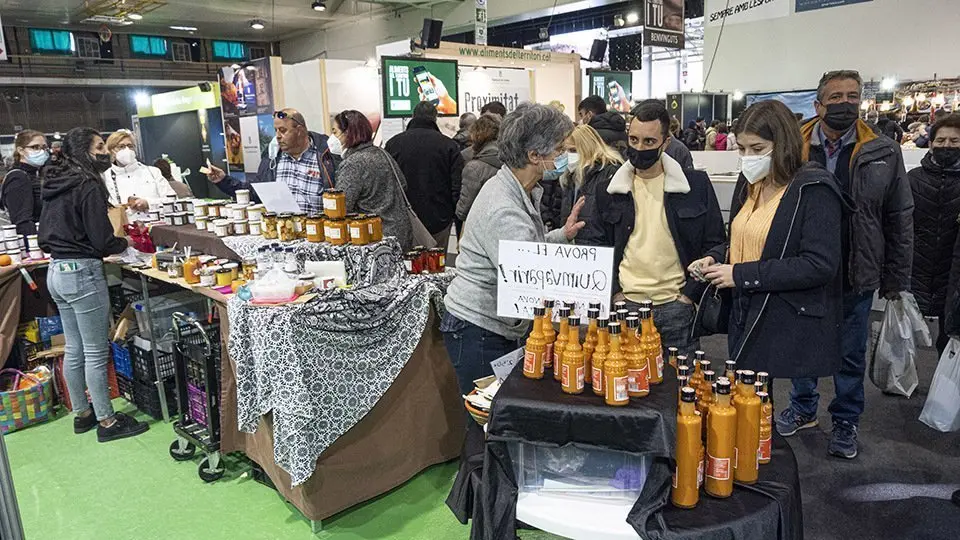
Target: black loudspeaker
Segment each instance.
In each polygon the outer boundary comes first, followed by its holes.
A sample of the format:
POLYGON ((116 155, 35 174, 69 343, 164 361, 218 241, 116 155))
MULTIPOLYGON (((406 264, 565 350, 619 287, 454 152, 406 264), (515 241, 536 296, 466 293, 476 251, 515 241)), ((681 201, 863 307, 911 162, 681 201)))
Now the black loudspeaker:
POLYGON ((439 48, 442 34, 443 21, 425 18, 423 24, 421 36, 421 43, 423 48, 430 48, 434 49, 439 48))
POLYGON ((606 40, 596 39, 593 42, 588 60, 594 62, 603 62, 605 56, 608 43, 606 40))

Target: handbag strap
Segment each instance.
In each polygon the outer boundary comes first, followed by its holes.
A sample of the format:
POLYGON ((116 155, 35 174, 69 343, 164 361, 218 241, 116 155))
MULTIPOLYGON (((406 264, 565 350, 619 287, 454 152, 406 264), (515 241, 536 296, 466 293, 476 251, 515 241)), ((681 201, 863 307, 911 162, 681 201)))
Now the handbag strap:
POLYGON ((406 195, 405 190, 399 178, 399 172, 397 169, 397 165, 390 154, 386 152, 383 148, 377 147, 384 155, 390 165, 392 171, 396 182, 408 210, 413 211, 412 207, 406 195))

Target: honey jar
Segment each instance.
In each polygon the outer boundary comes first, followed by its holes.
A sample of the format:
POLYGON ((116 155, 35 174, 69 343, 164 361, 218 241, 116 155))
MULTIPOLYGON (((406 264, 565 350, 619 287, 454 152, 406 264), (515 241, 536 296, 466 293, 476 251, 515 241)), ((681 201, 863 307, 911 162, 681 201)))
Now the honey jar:
POLYGON ((368 214, 367 217, 368 228, 370 236, 370 242, 373 243, 382 241, 383 237, 383 232, 382 219, 380 216, 373 214, 368 214))
POLYGON ((370 243, 370 236, 368 224, 365 215, 355 215, 349 222, 350 241, 354 245, 362 246, 370 243))
POLYGON ((344 219, 326 219, 326 241, 334 245, 340 246, 347 244, 350 240, 347 221, 344 219))
POLYGON ((306 238, 309 242, 316 243, 323 242, 325 239, 325 225, 323 215, 312 215, 306 218, 305 229, 306 238))
POLYGON ((342 190, 336 189, 329 189, 324 192, 322 197, 324 212, 327 218, 342 219, 346 218, 346 201, 345 194, 342 190))
POLYGON ((297 239, 294 217, 292 213, 283 213, 278 216, 277 223, 277 231, 278 237, 281 242, 289 242, 297 239))
POLYGON ((276 240, 278 237, 277 227, 278 223, 278 217, 276 213, 268 212, 263 214, 261 226, 262 234, 265 239, 271 239, 276 240))

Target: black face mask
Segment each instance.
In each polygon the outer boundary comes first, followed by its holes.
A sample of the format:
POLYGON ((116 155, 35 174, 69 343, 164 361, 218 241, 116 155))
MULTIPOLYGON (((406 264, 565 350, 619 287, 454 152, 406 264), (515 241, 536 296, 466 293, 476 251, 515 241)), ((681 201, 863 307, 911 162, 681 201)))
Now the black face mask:
POLYGON ((660 159, 661 146, 656 148, 644 150, 638 150, 632 147, 628 147, 626 151, 626 156, 635 169, 640 170, 647 170, 654 166, 660 159))
POLYGON ((854 124, 859 117, 859 105, 855 103, 844 102, 826 105, 827 111, 823 119, 827 126, 836 131, 845 132, 854 124))
POLYGON ((94 168, 98 173, 102 173, 110 169, 112 164, 112 160, 110 154, 99 154, 93 157, 95 157, 93 164, 94 168))
POLYGON ((950 168, 957 164, 960 159, 960 147, 937 147, 930 150, 934 160, 937 164, 944 168, 950 168))

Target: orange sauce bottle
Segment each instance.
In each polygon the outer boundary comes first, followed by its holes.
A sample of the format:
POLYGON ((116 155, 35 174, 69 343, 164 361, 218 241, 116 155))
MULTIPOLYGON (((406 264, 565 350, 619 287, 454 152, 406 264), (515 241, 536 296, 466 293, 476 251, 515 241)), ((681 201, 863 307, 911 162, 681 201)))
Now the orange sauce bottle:
POLYGON ((640 334, 640 351, 643 357, 647 367, 648 380, 650 385, 659 384, 662 380, 662 376, 658 381, 656 378, 656 359, 659 353, 652 331, 652 311, 647 308, 641 308, 639 312, 641 324, 640 334))
POLYGON ((730 404, 730 381, 724 378, 717 382, 717 394, 715 403, 711 407, 707 419, 707 431, 705 485, 705 490, 709 495, 720 498, 725 498, 731 496, 733 489, 733 464, 735 457, 735 449, 737 422, 737 412, 730 404))
POLYGON ((700 401, 705 390, 708 385, 706 381, 705 376, 706 372, 711 370, 712 361, 706 360, 700 360, 700 366, 701 378, 699 386, 697 389, 698 393, 698 401, 700 401))
POLYGON ((573 316, 568 319, 568 338, 566 342, 563 355, 560 361, 561 367, 561 382, 563 392, 571 394, 581 394, 584 389, 584 353, 579 341, 579 331, 580 321, 578 317, 573 316))
POLYGON ((764 392, 769 395, 771 393, 768 385, 769 381, 769 373, 760 371, 762 372, 757 372, 757 383, 760 383, 762 386, 758 392, 764 392))
POLYGON ((546 342, 543 330, 545 317, 545 308, 537 306, 534 310, 535 317, 534 319, 533 330, 527 339, 524 354, 523 374, 528 378, 535 379, 542 379, 544 375, 544 361, 546 353, 546 342))
POLYGON ((677 370, 678 364, 678 357, 679 355, 677 347, 672 347, 668 347, 668 364, 677 370))
POLYGON ((685 366, 689 368, 690 366, 687 355, 678 355, 677 358, 677 369, 679 374, 679 370, 680 366, 685 366))
POLYGON ((742 384, 738 401, 737 412, 736 448, 734 466, 734 477, 737 482, 748 484, 754 484, 758 478, 758 465, 760 433, 761 401, 756 395, 754 383, 755 375, 753 371, 745 370, 742 374, 742 384))
POLYGON ((681 402, 679 407, 677 419, 676 458, 676 468, 674 472, 671 495, 671 501, 674 506, 681 508, 694 508, 699 500, 699 479, 700 459, 702 444, 700 436, 702 420, 695 410, 695 391, 691 388, 681 388, 681 402))
POLYGON ((561 363, 563 352, 569 337, 568 319, 570 315, 570 309, 567 307, 560 307, 558 311, 560 322, 559 328, 553 350, 553 358, 552 363, 554 380, 561 381, 561 363))
POLYGON ((553 325, 553 314, 554 300, 544 300, 545 314, 544 325, 543 330, 545 335, 547 350, 546 348, 545 368, 551 368, 552 362, 554 355, 554 348, 557 337, 556 331, 553 325))
POLYGON ((682 389, 686 386, 690 386, 690 377, 689 368, 685 366, 680 366, 678 369, 678 405, 682 393, 682 389))
POLYGON ((736 408, 738 401, 737 396, 741 389, 742 383, 742 374, 744 370, 735 370, 735 377, 733 381, 733 385, 731 393, 733 397, 732 400, 736 408))
POLYGON ((628 384, 628 370, 627 363, 622 353, 620 339, 621 330, 620 323, 611 323, 609 327, 610 333, 610 352, 604 364, 603 373, 605 388, 605 401, 608 406, 625 406, 629 403, 628 384))
POLYGON ((623 343, 623 352, 628 365, 628 393, 631 398, 640 398, 649 395, 649 372, 646 360, 642 353, 637 337, 637 331, 641 325, 638 317, 628 316, 626 320, 628 330, 624 336, 623 343))
POLYGON ((599 334, 597 320, 600 312, 599 308, 591 308, 588 309, 588 327, 583 345, 585 372, 585 383, 590 383, 592 380, 592 358, 599 339, 599 334))
POLYGON ((622 332, 621 336, 621 340, 624 341, 626 336, 626 327, 625 325, 627 317, 629 317, 630 313, 627 309, 624 308, 617 311, 617 322, 621 323, 621 328, 622 332))
POLYGON ((189 284, 198 284, 200 280, 199 272, 200 268, 200 263, 199 258, 195 256, 190 256, 183 263, 183 270, 184 280, 189 284))
POLYGON ((679 407, 682 401, 683 392, 684 388, 688 387, 688 375, 678 375, 677 380, 678 378, 678 389, 677 402, 679 407))
POLYGON ((700 389, 703 379, 703 374, 701 370, 701 366, 700 361, 705 358, 705 353, 702 351, 695 351, 692 368, 693 368, 693 374, 691 375, 690 386, 697 390, 698 390, 698 397, 700 394, 700 389))
MULTIPOLYGON (((651 328, 656 342, 657 352, 658 350, 656 361, 656 376, 650 378, 652 379, 651 384, 658 384, 663 381, 664 363, 662 338, 655 324, 653 313, 653 302, 650 300, 646 300, 641 302, 641 306, 650 309, 651 313, 651 328)), ((653 375, 653 369, 651 366, 651 375, 653 375)))
MULTIPOLYGON (((726 377, 732 382, 736 381, 736 362, 732 360, 725 360, 725 370, 722 376, 726 377)), ((731 396, 735 395, 735 388, 732 387, 731 392, 731 396)))
MULTIPOLYGON (((758 460, 760 464, 767 464, 771 461, 772 449, 772 405, 770 402, 768 393, 764 392, 758 392, 757 395, 760 399, 761 403, 761 413, 760 432, 759 455, 758 460)), ((756 383, 758 387, 762 385, 756 383)))
MULTIPOLYGON (((714 385, 716 381, 715 371, 709 370, 704 372, 704 376, 703 391, 700 400, 697 401, 697 408, 701 415, 706 419, 711 405, 715 402, 714 395, 714 385)), ((704 422, 702 435, 705 441, 707 435, 706 430, 706 422, 704 422)))
POLYGON ((610 351, 609 342, 608 318, 598 318, 597 322, 598 326, 598 342, 595 350, 593 354, 591 366, 592 370, 591 381, 594 394, 601 397, 605 396, 605 382, 603 378, 603 370, 605 362, 610 351))

